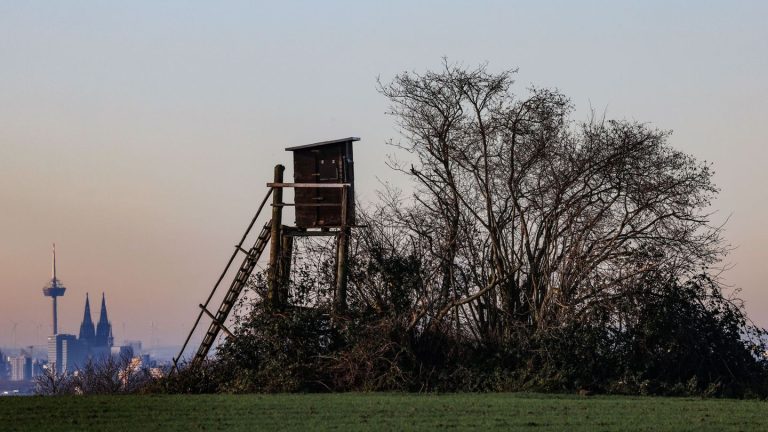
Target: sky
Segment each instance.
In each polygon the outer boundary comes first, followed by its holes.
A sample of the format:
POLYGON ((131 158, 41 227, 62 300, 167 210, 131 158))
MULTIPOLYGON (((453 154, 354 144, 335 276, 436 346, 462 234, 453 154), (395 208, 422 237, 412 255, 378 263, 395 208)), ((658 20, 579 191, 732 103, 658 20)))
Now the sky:
POLYGON ((0 1, 0 346, 42 344, 50 330, 50 300, 40 292, 50 277, 51 243, 57 243, 58 276, 69 289, 59 301, 59 331, 77 333, 86 293, 96 298, 105 292, 116 341, 140 339, 147 345, 179 345, 264 193, 275 163, 291 164, 285 147, 357 135, 355 157, 358 200, 373 201, 382 181, 408 185, 385 165, 386 156, 395 152, 385 141, 400 138, 393 119, 385 114, 388 101, 376 91, 377 76, 386 82, 399 72, 438 69, 443 58, 470 66, 486 62, 491 72, 519 67, 514 90, 524 95, 527 86, 555 87, 573 99, 576 120, 585 120, 593 109, 611 118, 638 120, 673 132, 670 144, 712 164, 721 193, 713 205, 715 223, 728 220, 724 237, 733 247, 724 279, 745 300, 748 313, 757 324, 768 327, 768 233, 767 151, 768 107, 768 1, 652 1, 496 1, 278 2, 84 1, 0 1))

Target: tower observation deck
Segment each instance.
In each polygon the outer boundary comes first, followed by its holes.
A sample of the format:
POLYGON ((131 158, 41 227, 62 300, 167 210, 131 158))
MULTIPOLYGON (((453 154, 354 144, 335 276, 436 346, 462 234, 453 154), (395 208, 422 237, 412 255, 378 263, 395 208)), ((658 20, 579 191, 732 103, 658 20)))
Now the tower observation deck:
POLYGON ((48 284, 43 289, 44 296, 51 297, 52 299, 52 327, 53 335, 58 334, 57 319, 57 297, 63 296, 66 289, 61 282, 57 279, 56 272, 56 265, 55 242, 53 248, 52 277, 48 284))

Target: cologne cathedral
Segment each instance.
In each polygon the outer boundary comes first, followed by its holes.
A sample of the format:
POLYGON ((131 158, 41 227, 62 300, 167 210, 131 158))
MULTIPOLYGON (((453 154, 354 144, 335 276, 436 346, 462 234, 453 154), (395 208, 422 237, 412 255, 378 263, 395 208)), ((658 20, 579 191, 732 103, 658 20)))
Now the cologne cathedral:
MULTIPOLYGON (((108 358, 112 355, 113 340, 112 327, 108 318, 104 294, 103 293, 99 321, 95 326, 92 320, 89 299, 86 294, 84 316, 80 328, 79 336, 68 334, 57 334, 50 336, 48 341, 49 361, 55 372, 60 373, 70 373, 75 371, 90 362, 98 362, 108 358)), ((118 355, 126 354, 118 348, 118 355)))
POLYGON ((92 320, 88 295, 86 293, 86 300, 83 320, 80 326, 80 330, 78 340, 82 345, 83 351, 91 358, 105 357, 110 355, 111 348, 113 344, 112 326, 108 319, 104 293, 102 293, 102 299, 99 320, 95 327, 92 320))

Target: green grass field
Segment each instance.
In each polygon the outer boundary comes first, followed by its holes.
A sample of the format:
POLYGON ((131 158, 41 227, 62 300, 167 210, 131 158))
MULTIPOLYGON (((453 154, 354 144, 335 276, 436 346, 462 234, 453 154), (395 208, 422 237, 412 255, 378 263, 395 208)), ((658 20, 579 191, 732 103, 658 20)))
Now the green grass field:
POLYGON ((218 395, 184 396, 40 397, 0 398, 0 431, 32 430, 167 431, 224 430, 431 430, 439 429, 472 430, 596 431, 600 430, 749 431, 768 431, 768 401, 710 400, 676 398, 612 397, 605 396, 589 397, 530 394, 462 394, 440 395, 380 394, 313 394, 309 395, 218 395))

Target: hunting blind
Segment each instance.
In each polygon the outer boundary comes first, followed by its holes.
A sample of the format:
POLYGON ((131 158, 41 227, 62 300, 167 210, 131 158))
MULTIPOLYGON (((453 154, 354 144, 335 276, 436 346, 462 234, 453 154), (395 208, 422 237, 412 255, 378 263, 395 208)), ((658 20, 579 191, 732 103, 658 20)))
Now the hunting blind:
POLYGON ((290 276, 294 236, 334 236, 336 240, 336 268, 333 313, 342 313, 346 307, 346 291, 348 244, 350 229, 355 223, 354 172, 352 144, 360 138, 351 137, 286 148, 293 153, 294 165, 294 183, 283 183, 284 166, 280 165, 275 166, 273 182, 267 183, 268 191, 224 269, 204 303, 199 304, 200 312, 179 353, 173 360, 175 371, 181 357, 203 316, 210 318, 211 322, 192 361, 195 365, 204 360, 221 330, 231 337, 235 337, 225 323, 263 252, 269 243, 269 264, 267 268, 268 287, 266 300, 271 309, 280 310, 288 306, 288 284, 290 276), (217 289, 226 276, 233 263, 241 253, 245 256, 219 307, 214 313, 208 307, 217 289), (245 249, 244 244, 268 200, 272 196, 272 217, 262 228, 251 249, 245 249), (282 209, 287 206, 295 206, 295 226, 282 225, 282 209), (283 203, 283 191, 287 187, 295 190, 295 203, 283 203))
MULTIPOLYGON (((349 192, 347 196, 347 216, 346 225, 354 225, 354 176, 352 143, 360 138, 346 138, 342 139, 288 148, 285 150, 293 152, 294 168, 294 179, 295 183, 349 184, 349 192)), ((295 201, 296 227, 303 228, 338 227, 343 226, 341 216, 342 188, 296 188, 295 193, 295 201)))

